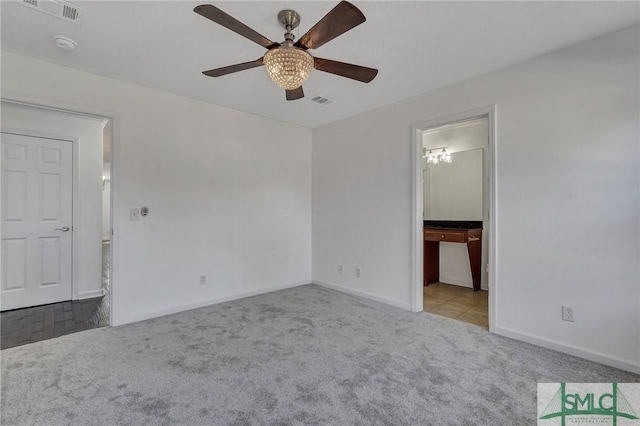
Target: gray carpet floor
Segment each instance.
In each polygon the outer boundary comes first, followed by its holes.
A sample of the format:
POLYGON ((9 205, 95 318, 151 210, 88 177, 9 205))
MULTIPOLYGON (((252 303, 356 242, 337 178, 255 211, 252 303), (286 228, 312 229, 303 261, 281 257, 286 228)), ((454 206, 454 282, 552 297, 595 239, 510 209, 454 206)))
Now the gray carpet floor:
POLYGON ((426 313, 413 313, 313 285, 308 285, 184 312, 116 328, 95 329, 2 351, 1 418, 2 425, 225 425, 229 424, 362 425, 523 425, 536 424, 536 383, 541 382, 639 382, 640 376, 491 334, 479 327, 426 313))

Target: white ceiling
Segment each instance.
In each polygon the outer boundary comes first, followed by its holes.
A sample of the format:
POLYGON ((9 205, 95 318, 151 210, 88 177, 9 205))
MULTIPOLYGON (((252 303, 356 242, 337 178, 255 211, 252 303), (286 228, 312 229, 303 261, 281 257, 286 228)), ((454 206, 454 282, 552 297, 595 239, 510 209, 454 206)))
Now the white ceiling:
MULTIPOLYGON (((3 50, 162 90, 312 128, 423 93, 584 40, 640 22, 640 2, 578 2, 440 2, 354 1, 367 18, 366 22, 311 53, 317 56, 378 68, 380 72, 373 82, 365 84, 314 70, 304 86, 306 97, 302 100, 286 102, 283 91, 274 85, 261 67, 218 78, 202 76, 204 70, 257 59, 265 53, 264 48, 194 13, 193 8, 202 2, 180 1, 71 1, 84 9, 82 25, 65 22, 20 5, 14 0, 1 1, 1 45, 3 50), (79 44, 73 53, 57 49, 53 37, 58 34, 69 36, 79 44), (309 101, 313 95, 322 95, 335 101, 329 105, 321 106, 309 101)), ((296 32, 297 39, 334 6, 337 1, 216 1, 215 5, 274 41, 282 41, 284 31, 275 16, 281 9, 292 8, 302 15, 300 27, 296 32)))

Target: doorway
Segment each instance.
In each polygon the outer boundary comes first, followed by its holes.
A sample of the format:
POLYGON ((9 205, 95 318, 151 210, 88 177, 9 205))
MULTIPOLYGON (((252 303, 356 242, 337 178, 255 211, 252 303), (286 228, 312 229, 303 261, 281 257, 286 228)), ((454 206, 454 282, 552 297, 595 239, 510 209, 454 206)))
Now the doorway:
MULTIPOLYGON (((108 212, 106 220, 110 223, 110 197, 103 197, 104 182, 103 159, 111 141, 105 137, 111 130, 111 119, 57 110, 2 99, 2 241, 0 252, 3 267, 0 289, 2 336, 0 343, 2 349, 110 324, 110 281, 104 279, 104 269, 102 235, 104 211, 108 212)), ((110 267, 107 262, 106 276, 110 278, 110 267)))
POLYGON ((492 254, 495 230, 493 217, 489 214, 493 209, 493 160, 495 107, 488 107, 434 120, 414 126, 414 267, 413 310, 429 312, 482 326, 491 330, 494 316, 496 296, 493 275, 495 258, 492 254))

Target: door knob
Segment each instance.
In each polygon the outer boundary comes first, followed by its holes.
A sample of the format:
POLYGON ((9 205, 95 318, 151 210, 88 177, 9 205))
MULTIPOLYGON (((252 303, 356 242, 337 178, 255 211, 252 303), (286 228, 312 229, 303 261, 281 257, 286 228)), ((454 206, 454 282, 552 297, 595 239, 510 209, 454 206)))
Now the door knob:
POLYGON ((62 228, 58 228, 54 229, 57 231, 61 231, 66 232, 70 230, 70 228, 68 227, 63 227, 62 228))

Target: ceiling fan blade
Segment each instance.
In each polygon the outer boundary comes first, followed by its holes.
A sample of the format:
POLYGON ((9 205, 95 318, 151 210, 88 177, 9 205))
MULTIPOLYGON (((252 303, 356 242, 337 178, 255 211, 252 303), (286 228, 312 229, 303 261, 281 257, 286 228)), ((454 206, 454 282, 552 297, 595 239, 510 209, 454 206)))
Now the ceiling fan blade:
POLYGON ((279 44, 272 41, 263 36, 254 30, 226 13, 212 5, 204 4, 195 7, 193 11, 208 19, 236 33, 241 35, 254 42, 268 49, 279 46, 279 44))
POLYGON ((302 86, 299 87, 299 88, 291 90, 286 90, 286 97, 287 101, 290 101, 300 99, 304 97, 304 92, 302 86))
POLYGON ((379 70, 362 66, 326 59, 315 57, 314 60, 314 66, 317 70, 326 72, 367 83, 371 82, 376 76, 379 70))
POLYGON ((237 64, 205 71, 204 70, 203 74, 210 77, 218 77, 237 72, 257 67, 263 65, 263 61, 261 57, 260 59, 253 61, 237 64))
POLYGON ((359 9, 346 1, 342 1, 329 12, 299 39, 294 45, 306 49, 316 49, 367 20, 359 9))

